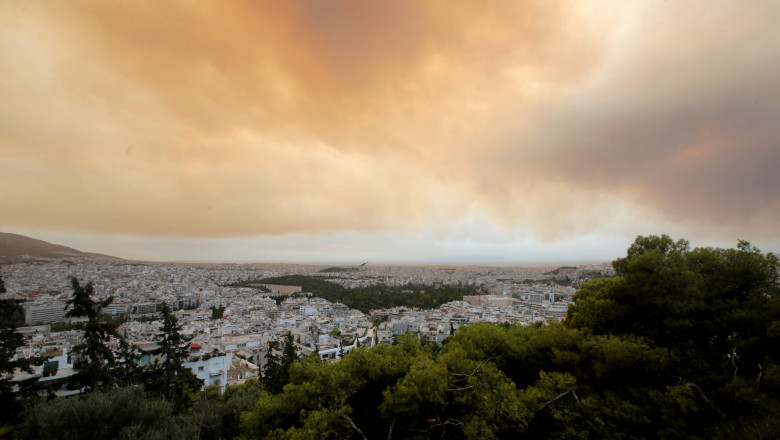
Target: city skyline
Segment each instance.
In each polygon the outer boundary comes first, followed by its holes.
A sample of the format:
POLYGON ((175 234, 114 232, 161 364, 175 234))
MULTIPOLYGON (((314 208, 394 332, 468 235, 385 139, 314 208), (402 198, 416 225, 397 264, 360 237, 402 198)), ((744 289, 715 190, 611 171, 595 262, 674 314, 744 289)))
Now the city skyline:
POLYGON ((532 1, 483 3, 407 2, 249 2, 148 5, 84 1, 39 3, 17 0, 0 4, 0 53, 7 62, 0 65, 0 200, 0 229, 83 250, 139 260, 239 262, 513 264, 609 261, 622 255, 637 235, 668 234, 697 246, 733 247, 742 238, 768 252, 780 252, 780 187, 778 58, 780 5, 769 2, 561 2, 532 1))

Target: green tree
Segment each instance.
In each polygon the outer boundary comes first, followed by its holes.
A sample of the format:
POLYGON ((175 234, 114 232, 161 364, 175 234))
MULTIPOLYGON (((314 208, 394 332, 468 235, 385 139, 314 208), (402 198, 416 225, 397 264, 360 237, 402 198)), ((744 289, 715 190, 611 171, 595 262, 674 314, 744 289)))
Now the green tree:
POLYGON ((343 358, 344 358, 345 354, 343 340, 341 341, 339 341, 339 348, 338 355, 340 359, 343 358))
POLYGON ((210 319, 213 320, 221 319, 224 315, 225 307, 213 307, 211 308, 212 312, 210 319))
MULTIPOLYGON (((676 425, 684 426, 702 415, 705 405, 689 382, 673 377, 668 350, 652 347, 637 338, 607 335, 593 335, 586 330, 569 329, 559 324, 544 326, 504 326, 477 324, 461 328, 442 349, 442 357, 466 364, 460 369, 465 371, 469 362, 495 366, 517 387, 516 410, 524 416, 517 427, 505 426, 501 418, 493 415, 486 406, 478 419, 489 421, 495 432, 509 432, 529 438, 647 438, 650 433, 674 431, 676 425)), ((469 410, 457 419, 470 420, 478 426, 478 420, 472 420, 469 410)))
POLYGON ((737 249, 689 248, 685 240, 675 242, 666 235, 659 237, 639 237, 629 249, 627 257, 618 259, 613 264, 619 277, 586 281, 575 296, 575 305, 570 308, 566 323, 573 328, 588 328, 600 334, 630 334, 648 338, 658 345, 673 349, 681 359, 687 359, 686 374, 699 374, 724 370, 719 365, 729 353, 737 357, 744 368, 733 365, 729 369, 755 379, 760 372, 758 366, 768 354, 775 357, 778 353, 766 339, 772 327, 780 318, 778 275, 778 258, 771 254, 763 255, 748 243, 740 241, 737 249))
POLYGON ((139 387, 114 388, 103 391, 98 391, 67 399, 59 398, 28 407, 24 414, 23 422, 17 431, 16 436, 19 440, 36 439, 71 439, 75 440, 104 439, 137 440, 190 439, 195 438, 196 432, 192 424, 182 423, 172 403, 148 395, 139 387))
POLYGON ((316 356, 309 357, 292 365, 290 372, 290 382, 280 394, 263 393, 252 411, 243 418, 242 429, 246 437, 263 437, 272 434, 280 438, 350 438, 357 433, 352 424, 359 427, 370 438, 374 438, 372 428, 381 431, 386 437, 389 424, 376 425, 380 418, 378 407, 382 400, 382 392, 409 368, 409 357, 402 354, 402 347, 381 346, 370 350, 361 348, 337 363, 323 362, 316 356))
POLYGON ((113 376, 111 371, 115 363, 114 354, 106 344, 113 337, 118 337, 115 326, 111 323, 100 319, 101 309, 107 306, 114 300, 112 296, 100 302, 93 301, 94 287, 91 281, 82 287, 77 278, 71 276, 71 284, 73 291, 71 298, 67 302, 66 308, 70 307, 65 317, 86 317, 87 321, 84 327, 84 343, 75 346, 73 351, 82 358, 78 366, 78 371, 71 381, 71 386, 89 391, 99 388, 105 388, 113 385, 113 376))
POLYGON ((772 254, 763 254, 747 242, 740 240, 736 249, 698 248, 691 250, 686 240, 675 241, 665 235, 637 238, 628 250, 627 255, 612 262, 618 277, 607 279, 596 279, 583 283, 575 296, 566 321, 567 326, 600 334, 643 338, 653 345, 668 350, 670 359, 669 378, 689 386, 684 393, 678 388, 678 402, 687 393, 694 398, 693 402, 710 412, 707 419, 700 410, 689 414, 688 431, 702 433, 716 417, 739 417, 758 411, 761 406, 778 399, 780 392, 780 290, 778 283, 778 258, 772 254), (690 417, 700 417, 692 424, 690 417))
POLYGON ((278 341, 269 341, 265 359, 265 364, 262 370, 262 382, 268 390, 274 393, 280 392, 284 384, 279 385, 280 367, 280 359, 274 352, 278 345, 278 341))
POLYGON ((269 391, 275 394, 281 393, 283 389, 290 379, 290 370, 293 364, 298 361, 298 356, 296 351, 292 334, 288 334, 284 339, 281 358, 272 353, 277 344, 276 342, 269 343, 269 347, 266 357, 266 365, 264 371, 263 381, 269 391))
POLYGON ((153 352, 153 360, 145 373, 145 384, 148 390, 174 403, 177 408, 183 408, 190 403, 187 397, 188 393, 199 389, 202 385, 202 381, 188 368, 184 365, 189 355, 188 339, 181 335, 181 327, 167 304, 163 302, 161 310, 161 317, 162 325, 159 329, 159 333, 155 335, 155 340, 158 346, 153 352))
MULTIPOLYGON (((16 330, 23 322, 24 311, 21 305, 21 301, 8 299, 0 299, 0 437, 11 429, 22 409, 20 398, 34 392, 37 387, 37 378, 32 378, 21 383, 12 381, 14 372, 21 371, 32 372, 29 359, 15 358, 16 350, 24 345, 24 339, 16 330)), ((0 290, 4 293, 4 285, 0 282, 0 290)))
POLYGON ((285 338, 281 361, 282 366, 287 370, 291 367, 294 362, 298 361, 298 357, 293 338, 292 334, 288 332, 288 334, 285 338))
POLYGON ((204 391, 196 394, 193 405, 189 414, 198 430, 198 438, 202 440, 234 439, 240 434, 241 418, 242 414, 251 411, 263 392, 263 385, 257 379, 251 379, 241 385, 227 386, 224 393, 220 394, 216 386, 207 387, 204 391))
POLYGON ((113 372, 116 381, 122 385, 136 385, 141 379, 143 370, 139 363, 141 356, 136 347, 128 342, 126 338, 120 338, 120 343, 119 350, 116 355, 117 361, 113 372))

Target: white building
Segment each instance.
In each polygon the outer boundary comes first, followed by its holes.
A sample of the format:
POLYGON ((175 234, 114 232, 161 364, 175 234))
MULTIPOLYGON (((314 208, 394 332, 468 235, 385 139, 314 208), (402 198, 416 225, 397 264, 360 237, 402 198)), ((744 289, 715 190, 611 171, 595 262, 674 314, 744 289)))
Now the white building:
POLYGON ((65 303, 56 302, 54 303, 43 305, 29 305, 25 306, 25 325, 32 325, 40 323, 61 322, 65 320, 65 303))
POLYGON ((114 303, 102 308, 101 312, 112 316, 129 313, 130 309, 132 305, 127 303, 114 303))
POLYGON ((258 334, 251 335, 225 336, 221 338, 219 346, 222 351, 230 352, 244 349, 251 350, 260 347, 262 343, 262 335, 258 334))
POLYGON ((221 356, 195 360, 183 364, 188 368, 200 379, 204 381, 204 388, 213 385, 219 386, 220 392, 224 392, 227 381, 228 367, 229 369, 231 354, 221 356))

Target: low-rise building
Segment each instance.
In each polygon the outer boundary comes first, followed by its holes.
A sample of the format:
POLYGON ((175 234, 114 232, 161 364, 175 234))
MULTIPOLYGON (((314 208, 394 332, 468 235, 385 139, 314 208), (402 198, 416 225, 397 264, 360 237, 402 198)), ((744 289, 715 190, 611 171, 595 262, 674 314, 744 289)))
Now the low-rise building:
POLYGON ((228 379, 229 359, 232 355, 228 354, 214 357, 205 357, 188 362, 183 365, 188 368, 200 379, 204 381, 204 388, 213 385, 219 387, 220 392, 224 392, 228 379))

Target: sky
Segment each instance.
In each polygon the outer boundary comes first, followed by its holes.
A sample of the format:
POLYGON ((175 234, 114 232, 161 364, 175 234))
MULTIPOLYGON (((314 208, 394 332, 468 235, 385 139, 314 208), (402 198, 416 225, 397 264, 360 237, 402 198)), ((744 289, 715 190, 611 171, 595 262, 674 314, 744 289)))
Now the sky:
POLYGON ((495 1, 173 1, 159 2, 60 0, 7 0, 0 5, 0 229, 84 250, 143 260, 270 262, 518 263, 608 261, 622 255, 637 235, 668 234, 700 246, 732 247, 745 238, 765 251, 780 252, 780 1, 569 1, 523 0, 495 1))

